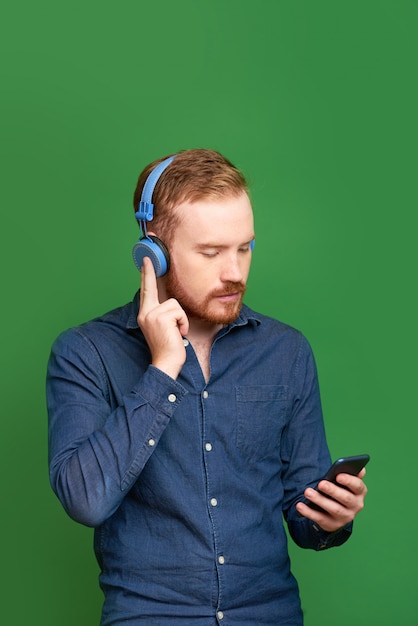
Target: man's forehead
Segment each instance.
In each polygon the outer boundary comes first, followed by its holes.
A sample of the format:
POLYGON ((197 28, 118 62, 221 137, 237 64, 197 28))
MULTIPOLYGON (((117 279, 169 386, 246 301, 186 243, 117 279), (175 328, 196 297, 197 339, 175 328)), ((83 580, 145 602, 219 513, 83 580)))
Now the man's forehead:
POLYGON ((211 218, 214 214, 218 218, 220 213, 226 219, 229 214, 252 214, 252 209, 249 197, 246 191, 239 195, 232 195, 216 197, 208 196, 197 200, 180 202, 174 209, 181 219, 186 218, 211 218))
POLYGON ((254 225, 252 209, 248 197, 240 198, 225 198, 205 200, 201 202, 183 204, 180 208, 180 221, 176 228, 175 238, 180 239, 192 240, 195 248, 214 247, 219 248, 234 245, 242 245, 251 241, 254 237, 254 225))

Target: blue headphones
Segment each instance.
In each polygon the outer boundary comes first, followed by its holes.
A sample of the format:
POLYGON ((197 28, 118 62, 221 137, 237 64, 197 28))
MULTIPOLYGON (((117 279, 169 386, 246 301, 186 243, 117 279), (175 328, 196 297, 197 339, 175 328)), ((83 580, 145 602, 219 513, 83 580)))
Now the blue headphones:
POLYGON ((173 160, 176 156, 172 156, 159 163, 152 171, 148 177, 144 185, 138 209, 135 215, 140 227, 141 234, 139 240, 134 246, 132 254, 134 262, 139 270, 142 268, 144 257, 149 257, 152 261, 157 278, 163 276, 169 269, 170 264, 169 253, 165 245, 159 238, 147 234, 146 222, 153 220, 153 212, 154 206, 152 202, 152 195, 155 187, 161 175, 173 160))

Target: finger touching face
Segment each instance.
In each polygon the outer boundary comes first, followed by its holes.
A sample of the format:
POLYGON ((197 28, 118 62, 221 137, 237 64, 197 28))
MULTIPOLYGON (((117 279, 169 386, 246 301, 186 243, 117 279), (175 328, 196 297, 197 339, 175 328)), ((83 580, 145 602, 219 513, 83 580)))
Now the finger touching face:
POLYGON ((149 257, 145 257, 143 260, 143 264, 141 270, 141 279, 140 302, 141 309, 145 308, 149 309, 154 307, 159 304, 157 281, 153 264, 149 257))

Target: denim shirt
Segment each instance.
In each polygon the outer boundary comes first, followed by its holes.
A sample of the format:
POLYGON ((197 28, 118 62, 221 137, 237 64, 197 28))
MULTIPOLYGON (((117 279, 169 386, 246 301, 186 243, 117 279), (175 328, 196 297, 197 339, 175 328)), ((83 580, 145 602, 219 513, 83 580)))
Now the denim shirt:
POLYGON ((67 513, 76 521, 95 528, 95 552, 101 569, 100 583, 105 595, 101 626, 125 624, 212 626, 299 625, 303 623, 297 584, 291 573, 283 517, 296 544, 318 550, 345 542, 352 527, 328 534, 297 514, 295 507, 307 486, 314 486, 331 464, 325 437, 315 363, 308 341, 296 330, 243 306, 239 317, 217 334, 210 353, 210 380, 205 380, 191 344, 184 338, 187 357, 177 381, 151 365, 149 348, 137 323, 138 293, 133 302, 62 334, 54 343, 48 367, 47 390, 49 417, 50 482, 67 513))

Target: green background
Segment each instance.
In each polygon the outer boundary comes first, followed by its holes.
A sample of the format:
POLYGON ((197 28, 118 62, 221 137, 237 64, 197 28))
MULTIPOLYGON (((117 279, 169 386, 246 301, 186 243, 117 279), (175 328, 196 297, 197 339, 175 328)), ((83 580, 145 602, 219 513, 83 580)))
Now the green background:
POLYGON ((88 1, 17 1, 3 4, 0 17, 1 87, 1 270, 2 274, 1 339, 1 621, 8 626, 90 626, 98 623, 101 600, 92 548, 92 531, 69 520, 48 485, 44 377, 51 341, 62 330, 130 300, 139 283, 130 250, 138 235, 130 201, 138 172, 152 159, 183 148, 208 147, 220 150, 244 171, 251 185, 257 237, 247 303, 301 329, 310 340, 317 358, 329 442, 333 456, 369 452, 372 457, 366 477, 370 492, 351 541, 340 549, 319 554, 290 546, 293 568, 300 583, 306 626, 407 626, 418 625, 416 500, 417 376, 416 292, 417 128, 417 1, 233 0, 88 1))

